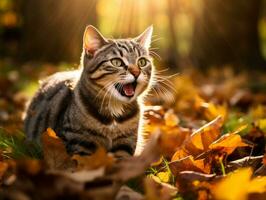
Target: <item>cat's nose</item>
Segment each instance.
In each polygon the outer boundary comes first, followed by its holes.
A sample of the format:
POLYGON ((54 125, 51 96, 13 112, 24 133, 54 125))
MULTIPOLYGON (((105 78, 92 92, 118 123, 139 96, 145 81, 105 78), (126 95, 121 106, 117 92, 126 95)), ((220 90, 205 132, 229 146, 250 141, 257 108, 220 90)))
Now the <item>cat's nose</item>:
POLYGON ((135 77, 136 80, 140 74, 140 68, 136 65, 129 65, 128 68, 129 72, 135 77))

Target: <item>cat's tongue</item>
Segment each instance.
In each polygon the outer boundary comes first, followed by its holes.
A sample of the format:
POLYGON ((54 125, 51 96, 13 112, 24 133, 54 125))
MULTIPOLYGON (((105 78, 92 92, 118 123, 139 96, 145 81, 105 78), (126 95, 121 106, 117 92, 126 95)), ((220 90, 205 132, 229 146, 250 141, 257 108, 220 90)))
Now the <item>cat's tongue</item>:
POLYGON ((123 86, 123 91, 126 95, 127 96, 134 96, 135 91, 134 86, 130 83, 123 86))

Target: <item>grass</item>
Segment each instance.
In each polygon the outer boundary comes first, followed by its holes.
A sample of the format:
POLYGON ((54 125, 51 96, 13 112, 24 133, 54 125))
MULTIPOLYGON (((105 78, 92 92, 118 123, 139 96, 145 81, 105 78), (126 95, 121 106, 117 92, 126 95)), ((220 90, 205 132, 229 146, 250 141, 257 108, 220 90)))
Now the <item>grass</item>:
POLYGON ((28 142, 25 140, 25 136, 22 132, 18 132, 14 134, 7 133, 5 130, 0 128, 0 151, 2 151, 2 155, 4 159, 12 159, 31 158, 38 159, 42 158, 42 153, 40 145, 36 143, 32 142, 28 142))

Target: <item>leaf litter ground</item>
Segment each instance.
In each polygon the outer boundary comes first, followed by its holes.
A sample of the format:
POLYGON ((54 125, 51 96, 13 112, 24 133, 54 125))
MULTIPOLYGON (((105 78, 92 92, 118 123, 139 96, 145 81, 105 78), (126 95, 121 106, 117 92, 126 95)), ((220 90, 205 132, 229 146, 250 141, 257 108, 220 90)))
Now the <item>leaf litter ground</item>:
MULTIPOLYGON (((144 117, 143 133, 147 142, 143 152, 137 156, 123 160, 117 160, 103 149, 99 149, 93 156, 68 155, 62 142, 49 127, 42 137, 42 149, 36 144, 26 142, 24 135, 20 132, 22 125, 21 116, 25 102, 29 97, 29 90, 17 85, 27 85, 31 88, 37 77, 27 77, 31 68, 23 65, 20 71, 7 71, 0 78, 1 86, 6 92, 0 92, 0 120, 1 124, 0 137, 0 199, 22 200, 27 199, 117 199, 141 200, 196 199, 202 200, 207 199, 266 199, 266 166, 265 145, 266 123, 266 78, 263 74, 235 73, 229 68, 221 70, 210 70, 204 74, 195 70, 184 72, 178 76, 157 84, 146 102, 144 117)), ((50 65, 41 67, 48 69, 48 74, 54 72, 56 68, 50 65)))

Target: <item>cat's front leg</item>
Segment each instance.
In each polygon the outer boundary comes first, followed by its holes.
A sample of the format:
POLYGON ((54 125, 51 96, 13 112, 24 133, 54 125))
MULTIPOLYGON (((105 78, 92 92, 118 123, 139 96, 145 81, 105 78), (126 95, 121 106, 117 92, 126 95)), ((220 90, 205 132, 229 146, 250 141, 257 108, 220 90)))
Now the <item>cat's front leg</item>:
POLYGON ((69 154, 74 155, 72 154, 86 155, 90 155, 96 152, 96 151, 100 146, 105 147, 107 142, 105 140, 102 136, 94 135, 92 133, 85 131, 72 131, 68 130, 62 135, 62 139, 63 139, 66 146, 66 149, 69 154))
POLYGON ((136 135, 133 135, 129 136, 122 136, 117 138, 113 140, 112 149, 111 147, 111 152, 114 154, 115 158, 119 159, 123 159, 128 157, 133 156, 136 148, 137 137, 136 135))

